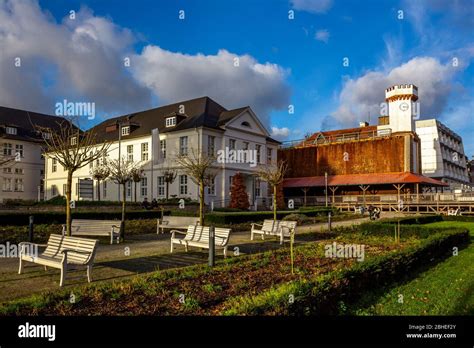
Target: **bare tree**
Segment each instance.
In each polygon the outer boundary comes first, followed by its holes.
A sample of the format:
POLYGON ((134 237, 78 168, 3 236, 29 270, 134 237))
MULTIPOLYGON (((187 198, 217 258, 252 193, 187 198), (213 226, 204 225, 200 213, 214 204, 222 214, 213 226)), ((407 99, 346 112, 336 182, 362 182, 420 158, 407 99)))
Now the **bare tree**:
POLYGON ((143 169, 142 169, 139 167, 135 168, 134 168, 131 173, 131 180, 134 184, 134 202, 137 202, 137 183, 141 182, 143 175, 143 169))
POLYGON ((197 153, 193 151, 188 155, 178 155, 176 159, 177 164, 183 167, 184 172, 191 177, 193 181, 197 183, 199 187, 199 197, 200 207, 199 212, 200 224, 204 226, 204 188, 210 185, 211 181, 213 181, 217 173, 217 172, 211 168, 215 160, 215 156, 210 156, 204 153, 197 153))
POLYGON ((15 156, 10 156, 2 154, 0 154, 0 167, 9 166, 14 164, 15 160, 15 156))
POLYGON ((268 164, 260 167, 257 171, 257 176, 261 178, 264 181, 271 185, 273 189, 273 204, 274 220, 278 219, 277 218, 277 189, 278 185, 282 183, 284 179, 284 176, 287 170, 287 166, 285 162, 282 161, 276 164, 268 164))
POLYGON ((123 241, 125 237, 125 222, 126 200, 126 184, 132 181, 132 176, 135 171, 142 171, 142 166, 141 162, 137 162, 129 160, 124 157, 120 159, 107 160, 107 164, 110 170, 110 179, 123 188, 122 197, 122 211, 121 222, 120 237, 123 241))
POLYGON ((168 202, 169 194, 169 185, 171 185, 175 180, 177 176, 177 171, 168 167, 163 171, 164 179, 164 180, 166 184, 166 199, 168 202))
POLYGON ((90 173, 93 179, 97 181, 97 196, 99 202, 101 200, 100 193, 100 182, 103 181, 108 178, 110 174, 110 170, 105 163, 101 164, 94 167, 90 170, 90 173))
POLYGON ((44 137, 45 149, 45 157, 55 159, 62 165, 67 173, 66 196, 66 219, 67 235, 71 236, 71 196, 72 180, 74 172, 91 162, 103 157, 107 152, 111 142, 98 141, 95 131, 90 131, 84 132, 73 124, 72 120, 64 119, 58 123, 58 128, 54 130, 44 127, 35 127, 41 132, 50 134, 48 137, 44 137))

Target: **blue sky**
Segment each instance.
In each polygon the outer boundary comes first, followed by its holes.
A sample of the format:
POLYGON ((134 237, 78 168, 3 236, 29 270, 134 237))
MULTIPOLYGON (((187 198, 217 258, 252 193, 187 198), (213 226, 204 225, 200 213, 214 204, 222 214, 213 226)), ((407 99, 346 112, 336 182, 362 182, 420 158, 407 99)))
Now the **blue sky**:
MULTIPOLYGON (((419 86, 422 118, 438 118, 463 136, 467 155, 474 155, 474 142, 471 138, 474 127, 474 70, 472 62, 474 55, 474 2, 470 0, 449 1, 433 0, 421 1, 277 0, 210 1, 202 0, 158 1, 74 1, 45 0, 20 2, 22 6, 0 1, 0 32, 13 31, 17 38, 15 42, 0 38, 9 49, 3 59, 18 56, 35 63, 21 71, 23 75, 0 94, 0 104, 34 109, 51 113, 54 102, 62 99, 95 101, 100 114, 96 123, 106 117, 199 96, 208 95, 229 108, 251 105, 278 139, 301 139, 306 133, 329 128, 349 127, 369 118, 375 124, 384 95, 384 88, 396 83, 414 83, 419 86), (131 57, 131 67, 127 69, 118 64, 125 57, 131 57), (240 67, 233 66, 232 56, 240 59, 240 67), (73 21, 68 17, 71 10, 76 11, 77 18, 73 21), (294 114, 287 113, 289 104, 294 106, 294 114), (185 19, 179 19, 179 10, 184 10, 185 19), (19 97, 28 92, 28 102, 19 97), (25 22, 18 24, 18 17, 25 17, 25 22), (349 60, 349 66, 342 66, 345 58, 349 60)), ((19 73, 4 70, 7 76, 19 73)))

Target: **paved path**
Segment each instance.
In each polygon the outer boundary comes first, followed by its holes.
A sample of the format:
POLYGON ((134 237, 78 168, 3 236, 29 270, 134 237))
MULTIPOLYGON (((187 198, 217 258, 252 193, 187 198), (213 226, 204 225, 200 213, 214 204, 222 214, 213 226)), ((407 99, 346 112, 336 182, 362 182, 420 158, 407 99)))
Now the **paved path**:
MULTIPOLYGON (((170 254, 170 233, 160 234, 150 234, 130 236, 130 240, 118 245, 100 244, 98 250, 93 271, 93 281, 98 282, 120 280, 137 274, 172 268, 183 267, 207 262, 207 250, 200 251, 193 247, 187 254, 178 247, 174 254, 170 254)), ((51 269, 44 271, 43 267, 27 263, 22 275, 17 275, 18 259, 2 259, 0 263, 0 301, 27 296, 33 293, 51 289, 57 289, 59 280, 59 270, 51 269)), ((281 246, 276 238, 271 238, 264 241, 260 240, 250 241, 250 231, 232 233, 229 245, 229 257, 235 257, 236 252, 241 255, 288 247, 288 243, 281 246)), ((301 244, 326 238, 327 222, 297 227, 295 243, 301 244), (322 232, 314 234, 308 234, 308 232, 322 232)), ((367 217, 347 221, 333 222, 334 227, 358 224, 368 221, 367 217)), ((65 288, 85 284, 85 278, 66 280, 65 288)), ((75 271, 70 274, 75 277, 85 275, 84 271, 75 271)), ((220 253, 217 257, 222 257, 220 253)))

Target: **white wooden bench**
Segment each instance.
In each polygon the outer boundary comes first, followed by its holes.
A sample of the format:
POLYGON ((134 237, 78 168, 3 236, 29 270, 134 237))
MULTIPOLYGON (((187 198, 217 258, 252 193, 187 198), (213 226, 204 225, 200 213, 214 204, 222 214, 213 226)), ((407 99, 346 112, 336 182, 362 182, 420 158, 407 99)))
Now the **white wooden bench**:
MULTIPOLYGON (((113 244, 114 237, 116 237, 117 244, 119 243, 120 231, 120 220, 100 220, 78 219, 73 219, 71 223, 71 236, 110 236, 110 244, 113 244)), ((66 235, 66 225, 62 225, 62 236, 66 235)))
POLYGON ((51 234, 47 243, 43 245, 25 242, 19 244, 20 253, 19 258, 19 274, 21 274, 23 267, 23 261, 31 262, 42 265, 46 268, 51 267, 56 268, 61 270, 60 281, 60 286, 64 286, 67 270, 71 268, 86 267, 88 282, 91 282, 91 276, 92 268, 98 244, 98 240, 82 238, 63 236, 55 234, 51 234), (38 248, 26 248, 27 245, 47 248, 42 253, 37 255, 26 252, 26 250, 38 250, 38 248))
POLYGON ((363 206, 354 206, 354 214, 359 214, 364 215, 364 214, 366 210, 367 209, 363 206))
POLYGON ((462 215, 461 209, 459 208, 455 209, 448 209, 447 214, 447 216, 458 216, 462 215))
POLYGON ((261 224, 252 223, 251 230, 251 240, 254 240, 254 234, 260 234, 263 241, 266 235, 271 236, 276 236, 280 238, 280 244, 284 244, 283 243, 285 237, 290 237, 292 232, 293 234, 297 224, 297 221, 293 221, 275 220, 267 219, 261 224), (256 228, 256 226, 260 226, 262 228, 256 228))
POLYGON ((189 225, 195 225, 199 224, 199 217, 174 216, 164 216, 162 220, 157 218, 157 234, 164 233, 164 229, 173 229, 186 230, 189 225))
MULTIPOLYGON (((173 249, 174 244, 183 245, 187 253, 188 247, 191 246, 202 248, 209 248, 209 226, 189 225, 186 232, 177 230, 171 230, 171 254, 174 248, 173 249), (178 238, 176 234, 184 234, 184 237, 178 238)), ((224 259, 227 255, 227 248, 229 240, 231 229, 215 227, 215 249, 223 249, 224 259)))

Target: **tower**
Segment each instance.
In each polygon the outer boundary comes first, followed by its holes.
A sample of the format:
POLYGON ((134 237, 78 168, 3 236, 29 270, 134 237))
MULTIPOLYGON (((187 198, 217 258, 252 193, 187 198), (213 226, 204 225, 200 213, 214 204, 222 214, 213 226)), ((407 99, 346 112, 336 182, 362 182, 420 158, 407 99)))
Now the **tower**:
POLYGON ((403 84, 389 87, 385 91, 385 99, 388 104, 389 124, 392 132, 415 132, 415 120, 419 118, 419 108, 416 102, 418 98, 418 88, 412 84, 403 84))

